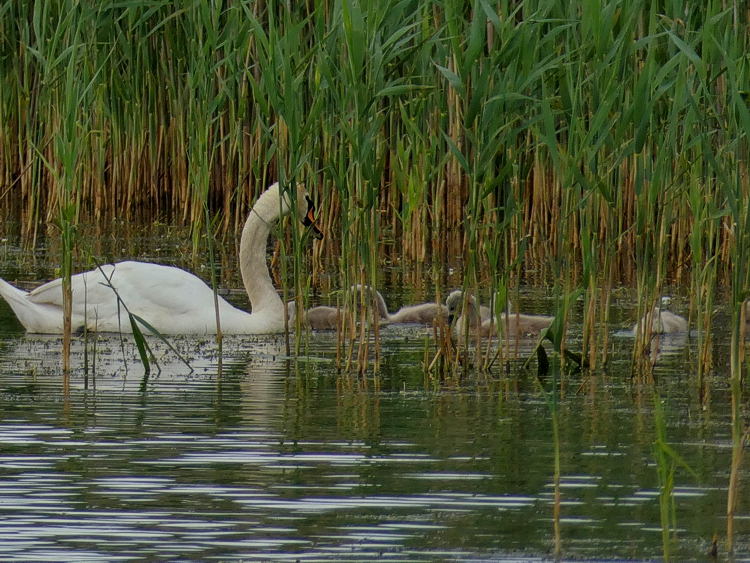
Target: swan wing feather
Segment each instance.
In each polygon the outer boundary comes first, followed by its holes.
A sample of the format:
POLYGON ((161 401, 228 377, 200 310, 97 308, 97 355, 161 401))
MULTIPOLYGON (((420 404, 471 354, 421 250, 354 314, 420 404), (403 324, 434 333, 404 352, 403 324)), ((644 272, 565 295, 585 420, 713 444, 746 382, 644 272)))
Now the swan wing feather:
MULTIPOLYGON (((109 284, 116 288, 117 292, 129 311, 145 319, 158 330, 167 333, 175 332, 175 326, 188 330, 200 332, 200 327, 215 326, 214 299, 212 289, 200 278, 179 268, 142 262, 128 261, 75 275, 71 280, 73 299, 73 325, 84 324, 104 330, 128 330, 123 306, 118 307, 117 297, 109 284), (199 328, 189 329, 194 325, 199 328)), ((28 295, 28 299, 38 305, 62 309, 62 279, 56 279, 37 288, 28 295)), ((248 314, 237 309, 220 297, 219 305, 222 318, 248 314)))

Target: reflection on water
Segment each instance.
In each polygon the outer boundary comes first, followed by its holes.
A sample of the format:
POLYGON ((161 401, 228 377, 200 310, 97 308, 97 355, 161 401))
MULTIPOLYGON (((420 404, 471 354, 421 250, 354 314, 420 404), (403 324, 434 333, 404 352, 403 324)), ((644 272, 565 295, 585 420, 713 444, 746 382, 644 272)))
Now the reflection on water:
MULTIPOLYGON (((289 361, 282 338, 227 338, 225 372, 217 382, 214 343, 209 339, 175 339, 176 348, 192 360, 192 373, 158 342, 153 342, 162 370, 144 381, 133 344, 113 336, 74 345, 75 370, 69 398, 62 398, 58 338, 13 335, 0 343, 0 558, 9 561, 146 561, 167 560, 268 561, 460 560, 470 561, 541 560, 552 552, 553 448, 549 411, 530 373, 469 375, 460 382, 427 382, 420 366, 425 338, 418 330, 383 330, 383 370, 379 391, 369 379, 337 374, 335 366, 335 340, 329 333, 311 336, 308 357, 289 361), (88 387, 83 378, 83 350, 89 345, 88 387)), ((655 559, 661 556, 661 534, 653 452, 654 430, 650 389, 629 384, 629 339, 615 338, 614 360, 606 374, 567 377, 560 412, 563 550, 566 559, 655 559)), ((676 495, 680 560, 706 559, 713 534, 723 530, 731 452, 727 393, 722 376, 717 376, 707 409, 702 406, 683 355, 670 355, 657 365, 661 395, 670 399, 668 434, 673 446, 700 477, 699 482, 677 469, 676 495)))

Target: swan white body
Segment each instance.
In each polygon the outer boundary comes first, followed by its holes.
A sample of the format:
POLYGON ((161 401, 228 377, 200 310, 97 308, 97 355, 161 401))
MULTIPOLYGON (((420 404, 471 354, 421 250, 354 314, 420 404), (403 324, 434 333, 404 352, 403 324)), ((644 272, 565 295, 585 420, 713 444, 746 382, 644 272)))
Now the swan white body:
MULTIPOLYGON (((90 330, 105 332, 132 332, 126 311, 120 306, 113 290, 105 284, 111 283, 130 312, 142 318, 162 334, 217 334, 217 329, 213 290, 197 276, 175 267, 132 261, 103 265, 101 271, 97 269, 72 276, 72 330, 85 326, 90 330)), ((221 331, 227 334, 257 334, 282 332, 284 328, 284 306, 271 281, 266 262, 266 243, 272 226, 280 217, 291 213, 294 206, 301 219, 305 217, 305 191, 299 186, 296 205, 292 205, 289 196, 281 196, 278 184, 273 184, 259 198, 251 210, 242 233, 239 260, 243 281, 252 306, 252 314, 238 309, 218 297, 221 331)), ((62 279, 54 280, 27 293, 0 279, 0 293, 29 333, 59 334, 63 332, 62 279)))

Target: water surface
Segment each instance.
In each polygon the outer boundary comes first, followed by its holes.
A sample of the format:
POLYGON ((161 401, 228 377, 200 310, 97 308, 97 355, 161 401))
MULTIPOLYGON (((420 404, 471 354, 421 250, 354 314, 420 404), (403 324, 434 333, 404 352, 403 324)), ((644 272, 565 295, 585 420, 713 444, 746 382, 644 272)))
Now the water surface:
MULTIPOLYGON (((24 335, 4 301, 0 306, 0 561, 536 561, 550 557, 554 546, 553 505, 554 446, 550 412, 534 373, 519 368, 535 341, 520 342, 521 359, 505 370, 443 378, 424 373, 424 347, 433 345, 428 330, 392 327, 383 329, 381 374, 349 375, 336 368, 336 337, 328 332, 309 335, 300 358, 288 358, 283 337, 227 337, 222 376, 218 378, 216 348, 212 338, 175 338, 172 342, 191 362, 190 370, 158 341, 152 342, 161 366, 146 378, 131 340, 111 336, 75 341, 70 394, 62 394, 59 338, 24 335)), ((624 299, 614 305, 610 363, 606 370, 565 376, 559 414, 562 480, 561 541, 565 560, 659 560, 663 555, 654 446, 655 433, 653 391, 658 390, 667 409, 667 439, 698 477, 676 468, 677 561, 708 560, 714 533, 723 539, 731 449, 727 354, 728 336, 719 317, 709 398, 701 404, 696 378, 694 338, 669 342, 656 367, 656 385, 639 385, 630 378, 631 339, 622 330, 632 322, 632 303, 624 299)), ((748 558, 747 470, 743 470, 736 538, 739 559, 748 558)), ((552 299, 543 292, 523 291, 522 306, 547 313, 552 299)), ((394 292, 385 296, 397 305, 411 296, 394 292)), ((575 314, 570 343, 577 343, 575 314)))

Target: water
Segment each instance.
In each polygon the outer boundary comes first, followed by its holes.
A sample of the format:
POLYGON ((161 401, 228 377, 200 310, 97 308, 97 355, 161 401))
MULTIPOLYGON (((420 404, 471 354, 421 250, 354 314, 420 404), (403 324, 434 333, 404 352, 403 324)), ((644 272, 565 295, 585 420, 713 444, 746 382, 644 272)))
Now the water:
MULTIPOLYGON (((177 339, 180 351, 193 350, 194 373, 168 354, 162 358, 162 372, 144 379, 133 345, 126 346, 127 374, 118 337, 98 341, 97 373, 84 384, 81 340, 74 344, 75 373, 68 398, 62 396, 57 338, 16 336, 4 340, 0 360, 0 561, 442 561, 497 561, 547 558, 553 545, 552 501, 553 447, 549 411, 530 373, 475 375, 458 382, 426 382, 417 362, 424 350, 419 330, 384 330, 384 370, 378 391, 375 379, 336 374, 332 335, 313 335, 308 358, 286 360, 280 338, 234 338, 227 341, 227 365, 218 383, 210 341, 177 339)), ((568 377, 560 412, 562 476, 562 543, 566 559, 659 559, 661 537, 653 447, 655 433, 650 388, 634 386, 621 370, 624 358, 606 375, 568 377)), ((714 532, 722 534, 731 451, 726 381, 716 377, 710 408, 700 407, 694 383, 677 355, 663 361, 658 387, 670 406, 668 432, 671 443, 700 478, 677 469, 676 486, 679 556, 687 560, 707 557, 714 532)), ((746 522, 740 520, 738 536, 742 543, 746 522)), ((629 343, 620 338, 621 356, 629 343)))
MULTIPOLYGON (((27 337, 14 321, 7 305, 0 307, 0 466, 0 561, 463 561, 539 561, 551 557, 554 546, 553 507, 554 449, 550 414, 533 371, 524 371, 514 362, 510 373, 468 374, 460 380, 439 381, 426 376, 422 367, 426 333, 416 328, 387 328, 382 333, 383 369, 379 378, 337 373, 334 335, 313 333, 301 358, 287 358, 281 337, 228 337, 223 375, 217 378, 215 345, 211 339, 177 338, 174 345, 191 360, 192 372, 156 341, 152 342, 162 370, 145 377, 132 342, 107 335, 95 343, 75 340, 70 394, 63 396, 58 337, 27 337), (89 351, 87 376, 83 370, 85 347, 89 351)), ((611 365, 593 375, 566 375, 559 411, 561 459, 561 540, 565 560, 659 560, 663 555, 654 447, 655 431, 652 386, 632 383, 629 370, 632 339, 619 330, 628 325, 633 303, 617 302, 611 365)), ((667 437, 697 477, 680 467, 674 471, 678 545, 672 553, 677 561, 708 560, 714 533, 723 541, 731 451, 727 355, 728 337, 719 318, 715 362, 708 401, 701 404, 694 371, 694 340, 671 342, 656 368, 656 386, 667 407, 667 437)), ((736 531, 738 559, 748 559, 747 470, 743 471, 736 531)), ((543 303, 541 295, 524 294, 528 302, 543 303)), ((521 354, 529 354, 534 341, 523 343, 521 354)))

